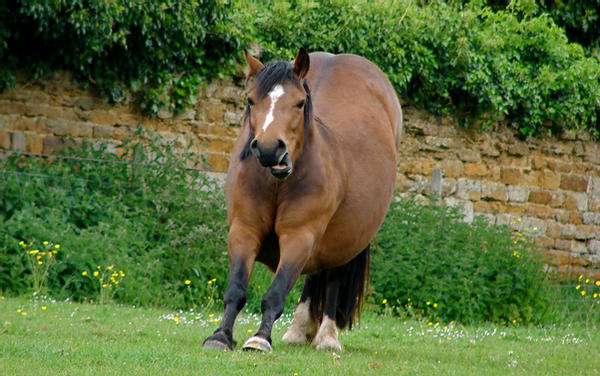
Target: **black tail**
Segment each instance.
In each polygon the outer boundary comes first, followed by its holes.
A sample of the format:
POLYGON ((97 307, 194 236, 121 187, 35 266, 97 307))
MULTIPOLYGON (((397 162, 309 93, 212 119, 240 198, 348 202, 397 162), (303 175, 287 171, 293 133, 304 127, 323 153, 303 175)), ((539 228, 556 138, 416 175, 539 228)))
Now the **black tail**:
POLYGON ((367 247, 347 264, 331 269, 320 272, 310 276, 311 280, 310 286, 308 290, 303 292, 311 299, 310 308, 311 314, 315 320, 320 320, 325 309, 328 283, 338 280, 339 285, 339 290, 337 296, 335 320, 337 326, 341 329, 347 327, 351 330, 355 319, 360 320, 360 312, 365 292, 368 288, 370 257, 370 248, 367 247))

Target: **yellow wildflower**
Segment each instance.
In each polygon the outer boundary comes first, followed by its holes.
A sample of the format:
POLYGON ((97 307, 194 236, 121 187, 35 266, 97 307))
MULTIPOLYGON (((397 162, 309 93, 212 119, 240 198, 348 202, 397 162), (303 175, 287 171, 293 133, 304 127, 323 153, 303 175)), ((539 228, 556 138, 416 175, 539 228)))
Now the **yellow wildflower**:
POLYGON ((252 333, 252 329, 248 329, 247 331, 248 333, 252 333))
POLYGON ((47 306, 43 306, 40 308, 44 311, 47 310, 47 306))
POLYGON ((94 275, 95 277, 99 275, 99 272, 98 271, 94 271, 93 273, 93 277, 94 275))
POLYGON ((583 296, 587 295, 586 294, 586 291, 584 290, 583 290, 579 293, 583 296))
POLYGON ((581 288, 581 285, 578 285, 575 287, 577 291, 578 290, 581 288))
POLYGON ((178 315, 177 317, 176 315, 173 319, 174 322, 177 323, 178 323, 179 319, 178 315))
POLYGON ((211 313, 209 314, 209 318, 211 318, 215 315, 212 313, 211 313))
POLYGON ((109 270, 109 271, 113 269, 115 267, 112 265, 108 266, 107 265, 107 270, 109 270))
POLYGON ((27 253, 34 255, 40 252, 38 251, 40 250, 34 249, 36 250, 32 250, 27 253))
POLYGON ((587 279, 586 277, 585 282, 587 285, 590 281, 590 279, 588 278, 587 279))
POLYGON ((27 316, 28 314, 28 313, 24 311, 20 313, 24 316, 27 316))
POLYGON ((82 274, 83 276, 87 276, 87 271, 83 271, 82 274))
POLYGON ((598 281, 595 281, 595 285, 598 286, 600 286, 600 280, 596 280, 598 281))
POLYGON ((43 244, 44 246, 45 244, 45 246, 49 244, 49 242, 48 241, 44 241, 43 244))
POLYGON ((186 284, 184 285, 190 285, 191 283, 192 282, 188 279, 187 280, 186 279, 184 283, 186 284))
POLYGON ((433 303, 433 307, 436 308, 437 308, 438 304, 437 303, 433 303))
POLYGON ((59 249, 60 248, 60 244, 56 244, 54 247, 55 249, 59 249))
POLYGON ((383 299, 382 302, 382 304, 386 304, 387 303, 387 299, 383 299))
POLYGON ((44 263, 41 261, 36 262, 40 265, 41 265, 44 263))
POLYGON ((583 275, 579 275, 578 279, 580 282, 583 278, 583 275))

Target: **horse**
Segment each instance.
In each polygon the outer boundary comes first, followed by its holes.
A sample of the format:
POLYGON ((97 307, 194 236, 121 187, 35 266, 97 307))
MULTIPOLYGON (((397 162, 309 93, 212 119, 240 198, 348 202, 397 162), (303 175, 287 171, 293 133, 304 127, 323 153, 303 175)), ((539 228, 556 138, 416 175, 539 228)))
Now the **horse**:
POLYGON ((262 320, 258 331, 243 344, 245 350, 272 351, 271 331, 274 323, 282 314, 287 296, 301 274, 307 274, 301 297, 290 326, 281 340, 287 344, 311 344, 318 349, 342 351, 337 329, 352 328, 352 324, 359 315, 369 271, 370 242, 383 222, 394 191, 398 151, 402 130, 402 112, 395 90, 385 75, 375 64, 360 56, 349 54, 309 53, 301 47, 294 61, 274 61, 264 64, 244 50, 247 66, 247 80, 251 80, 241 131, 232 152, 225 185, 229 229, 228 238, 229 280, 224 297, 224 315, 217 330, 203 342, 203 348, 226 350, 234 348, 233 327, 236 318, 246 302, 249 281, 255 261, 263 263, 274 273, 274 279, 261 301, 262 320))

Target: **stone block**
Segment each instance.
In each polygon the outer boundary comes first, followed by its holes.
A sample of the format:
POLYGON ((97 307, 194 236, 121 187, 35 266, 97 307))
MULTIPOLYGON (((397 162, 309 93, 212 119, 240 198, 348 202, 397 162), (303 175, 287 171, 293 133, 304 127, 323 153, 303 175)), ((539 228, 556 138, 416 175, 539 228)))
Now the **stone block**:
POLYGON ((27 146, 26 150, 33 153, 40 154, 43 152, 43 136, 41 136, 37 134, 28 133, 24 136, 26 136, 26 146, 27 146))
POLYGON ((583 192, 586 192, 588 187, 588 179, 587 177, 571 174, 561 174, 560 184, 560 188, 564 190, 583 192))
POLYGON ((508 196, 508 200, 514 202, 519 202, 521 203, 526 202, 529 196, 529 191, 531 191, 527 188, 515 186, 508 186, 507 189, 508 196))
POLYGON ((458 160, 446 160, 441 163, 441 167, 443 171, 444 176, 450 178, 455 178, 459 177, 463 175, 463 163, 458 160))
POLYGON ((0 130, 0 148, 5 149, 10 149, 11 147, 11 134, 8 132, 4 130, 0 130))
POLYGON ((595 225, 600 225, 600 212, 586 212, 588 213, 583 213, 583 222, 584 224, 595 225))
POLYGON ((68 124, 65 120, 57 119, 47 119, 45 122, 49 130, 49 132, 57 136, 67 136, 69 133, 69 128, 68 124))
POLYGON ((483 163, 473 163, 469 162, 464 164, 464 169, 463 167, 464 174, 468 177, 483 177, 487 175, 488 171, 487 165, 483 163))
POLYGON ((559 208, 563 206, 566 197, 564 193, 560 192, 552 192, 552 198, 549 204, 551 207, 555 208, 559 208))
POLYGON ((480 154, 477 150, 467 149, 461 149, 463 150, 459 150, 456 154, 459 159, 464 162, 480 162, 481 160, 480 154))
POLYGON ((463 215, 463 221, 467 223, 471 223, 474 218, 473 203, 469 201, 465 200, 459 200, 449 197, 444 199, 444 204, 447 206, 457 207, 460 214, 463 215))
POLYGON ((461 199, 466 200, 470 199, 469 196, 472 192, 476 192, 478 196, 481 192, 481 182, 463 178, 457 180, 457 191, 456 196, 461 199))
POLYGON ((529 151, 529 149, 527 145, 521 142, 519 142, 514 144, 507 148, 507 151, 509 155, 520 156, 524 156, 528 155, 529 151))
POLYGON ((119 116, 117 114, 110 111, 102 110, 95 110, 88 113, 88 120, 92 123, 105 125, 109 125, 111 126, 120 122, 119 116))
POLYGON ((564 160, 553 158, 547 158, 546 161, 547 168, 555 172, 562 172, 566 173, 571 172, 571 168, 570 163, 564 161, 564 160))
POLYGON ((541 174, 542 186, 540 186, 544 189, 552 190, 556 190, 559 189, 561 179, 560 178, 560 174, 557 172, 551 171, 553 170, 543 169, 545 170, 541 170, 541 174))
POLYGON ((555 240, 551 238, 544 236, 536 236, 533 243, 542 248, 543 248, 547 249, 553 247, 554 245, 555 240))
POLYGON ((588 197, 586 193, 581 193, 565 192, 565 200, 563 205, 563 209, 567 210, 584 212, 588 210, 588 197))
POLYGON ((43 153, 48 154, 52 154, 57 151, 66 147, 72 147, 76 144, 71 140, 67 139, 63 139, 62 137, 52 135, 44 137, 43 142, 43 153))
POLYGON ((481 191, 481 199, 492 201, 507 201, 508 197, 507 189, 503 184, 497 183, 492 183, 482 182, 481 191))
POLYGON ((101 125, 95 125, 93 126, 92 127, 93 137, 96 138, 106 139, 112 137, 113 127, 109 126, 101 125))
POLYGON ((522 170, 513 168, 502 168, 500 173, 501 177, 501 181, 503 184, 517 186, 523 184, 524 176, 522 170))
POLYGON ((593 211, 600 211, 600 195, 598 194, 592 194, 589 196, 588 203, 588 210, 593 211))
POLYGON ((15 150, 25 151, 26 149, 26 138, 24 133, 19 132, 17 133, 12 133, 11 136, 11 140, 12 148, 15 150))
POLYGON ((537 170, 544 169, 546 166, 546 160, 544 156, 544 155, 538 152, 534 152, 530 155, 530 159, 531 167, 534 169, 539 169, 537 170))
POLYGON ((561 223, 571 223, 576 225, 584 223, 583 222, 583 214, 581 213, 559 213, 554 217, 561 223))
POLYGON ((600 239, 600 226, 586 225, 577 225, 575 230, 575 239, 579 240, 596 239, 600 239))
POLYGON ((596 255, 600 255, 600 240, 592 239, 587 242, 587 249, 589 253, 596 255))
POLYGON ((241 125, 243 114, 235 112, 229 111, 224 114, 224 120, 226 124, 237 126, 241 125))
POLYGON ((203 154, 207 163, 205 167, 215 171, 226 171, 228 167, 229 163, 229 155, 225 153, 217 153, 207 152, 203 154))
POLYGON ((548 192, 538 191, 533 191, 529 193, 528 201, 540 204, 548 204, 551 202, 552 198, 552 194, 548 192))

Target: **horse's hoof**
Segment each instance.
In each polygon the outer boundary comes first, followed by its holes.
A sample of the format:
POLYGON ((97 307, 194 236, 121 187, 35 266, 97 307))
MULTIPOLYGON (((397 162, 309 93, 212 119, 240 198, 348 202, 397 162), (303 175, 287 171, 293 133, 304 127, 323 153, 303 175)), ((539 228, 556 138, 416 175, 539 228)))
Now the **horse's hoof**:
POLYGON ((203 348, 223 351, 228 350, 232 350, 233 346, 230 345, 223 341, 219 339, 217 339, 215 335, 208 338, 206 338, 203 344, 203 348))
POLYGON ((315 347, 317 350, 322 351, 322 350, 335 352, 340 353, 343 351, 343 348, 339 341, 329 338, 316 345, 315 347))
POLYGON ((282 342, 289 345, 300 345, 307 344, 309 341, 306 335, 307 334, 302 333, 297 330, 293 330, 296 328, 291 328, 286 331, 286 332, 282 338, 282 342))
POLYGON ((268 340, 257 336, 253 336, 247 340, 244 344, 242 348, 243 350, 258 351, 269 353, 272 352, 272 347, 268 340))

